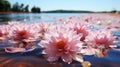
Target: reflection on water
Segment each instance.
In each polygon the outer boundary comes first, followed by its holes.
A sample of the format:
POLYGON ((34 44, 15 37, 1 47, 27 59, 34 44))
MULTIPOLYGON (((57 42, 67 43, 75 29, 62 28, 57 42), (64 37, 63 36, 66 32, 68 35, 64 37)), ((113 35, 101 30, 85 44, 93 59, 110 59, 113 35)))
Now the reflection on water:
POLYGON ((0 14, 0 22, 4 22, 13 21, 31 21, 32 19, 36 19, 40 20, 41 19, 41 15, 39 14, 0 14))
POLYGON ((11 20, 10 19, 8 14, 0 14, 0 22, 3 22, 11 20))

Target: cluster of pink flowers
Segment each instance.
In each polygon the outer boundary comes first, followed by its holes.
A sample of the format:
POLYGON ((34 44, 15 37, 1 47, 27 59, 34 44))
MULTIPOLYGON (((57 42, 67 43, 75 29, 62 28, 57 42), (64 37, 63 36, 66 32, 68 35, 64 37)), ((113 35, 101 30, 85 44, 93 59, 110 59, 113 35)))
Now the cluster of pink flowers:
MULTIPOLYGON (((108 50, 109 50, 112 48, 116 47, 116 37, 114 36, 113 35, 111 31, 113 31, 112 28, 107 28, 110 26, 108 26, 106 24, 114 26, 115 25, 120 24, 120 18, 117 18, 117 19, 111 16, 106 15, 93 15, 92 13, 92 15, 76 17, 72 17, 59 19, 58 23, 57 24, 45 23, 47 22, 35 23, 31 24, 16 22, 10 22, 6 25, 0 25, 0 42, 4 41, 10 43, 10 45, 9 47, 5 47, 5 51, 10 53, 21 52, 31 51, 38 47, 35 45, 40 46, 44 49, 43 50, 42 54, 44 54, 46 59, 50 62, 53 62, 58 60, 59 59, 63 59, 61 60, 67 63, 71 63, 73 59, 74 60, 81 62, 83 62, 84 61, 82 57, 84 55, 95 55, 100 57, 106 55, 108 50), (99 25, 106 25, 103 28, 101 28, 95 29, 96 28, 96 24, 99 28, 99 25), (90 29, 92 25, 94 28, 94 29, 90 29), (35 43, 38 42, 39 40, 39 43, 35 43), (113 22, 115 24, 113 25, 113 22), (28 50, 25 49, 27 48, 28 50)), ((118 27, 117 28, 119 31, 118 27)))

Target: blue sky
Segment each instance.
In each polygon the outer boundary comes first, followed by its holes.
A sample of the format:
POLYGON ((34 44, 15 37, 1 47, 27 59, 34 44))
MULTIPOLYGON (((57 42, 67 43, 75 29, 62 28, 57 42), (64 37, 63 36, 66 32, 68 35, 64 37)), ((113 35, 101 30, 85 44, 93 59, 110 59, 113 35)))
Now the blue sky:
POLYGON ((120 0, 9 0, 11 4, 12 3, 13 4, 17 2, 21 4, 22 3, 24 3, 26 6, 28 3, 30 10, 33 6, 37 6, 40 7, 42 11, 51 10, 63 9, 64 10, 83 10, 98 11, 110 11, 116 9, 114 10, 119 10, 120 12, 120 0))

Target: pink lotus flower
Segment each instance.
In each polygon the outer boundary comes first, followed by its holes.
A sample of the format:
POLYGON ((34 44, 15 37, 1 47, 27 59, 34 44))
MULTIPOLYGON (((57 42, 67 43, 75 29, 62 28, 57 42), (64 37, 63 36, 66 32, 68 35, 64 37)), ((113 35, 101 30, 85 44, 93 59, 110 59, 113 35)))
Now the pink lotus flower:
POLYGON ((43 50, 43 53, 47 55, 47 60, 51 62, 56 61, 60 58, 65 62, 70 63, 72 62, 72 59, 82 62, 83 61, 80 55, 78 59, 78 57, 77 53, 79 53, 82 48, 82 44, 84 43, 80 42, 80 39, 81 35, 77 35, 76 32, 65 28, 62 26, 58 26, 56 27, 53 29, 53 28, 45 33, 44 41, 43 39, 40 43, 40 46, 42 46, 46 49, 43 50))
POLYGON ((77 34, 82 34, 83 35, 80 40, 83 41, 84 41, 85 38, 88 34, 89 29, 88 24, 84 23, 72 23, 67 25, 70 26, 71 29, 77 32, 77 34))
POLYGON ((96 31, 92 31, 88 33, 90 34, 86 37, 85 41, 86 41, 88 45, 92 45, 93 47, 102 48, 108 48, 112 45, 116 44, 115 36, 112 35, 111 31, 107 30, 100 30, 96 31))
POLYGON ((94 54, 98 56, 98 57, 102 57, 106 55, 108 50, 114 47, 116 47, 116 45, 114 45, 118 42, 114 39, 117 38, 111 34, 111 31, 107 30, 96 30, 98 31, 93 31, 89 32, 89 34, 85 39, 85 41, 87 44, 86 48, 87 47, 86 49, 87 51, 84 50, 84 54, 94 54))
POLYGON ((16 41, 25 41, 25 42, 29 41, 33 41, 39 36, 37 35, 38 33, 34 26, 32 25, 22 24, 21 24, 11 27, 10 31, 9 36, 10 39, 16 41))
MULTIPOLYGON (((8 34, 10 40, 8 41, 13 45, 11 47, 17 48, 12 50, 13 49, 10 49, 14 52, 17 52, 14 50, 18 50, 16 49, 19 48, 17 49, 22 48, 24 49, 27 48, 31 49, 34 45, 35 47, 34 43, 37 39, 39 37, 38 32, 35 28, 34 25, 20 24, 15 26, 14 24, 13 28, 12 26, 9 32, 9 36, 8 34)), ((8 52, 9 52, 9 51, 8 50, 8 52)))

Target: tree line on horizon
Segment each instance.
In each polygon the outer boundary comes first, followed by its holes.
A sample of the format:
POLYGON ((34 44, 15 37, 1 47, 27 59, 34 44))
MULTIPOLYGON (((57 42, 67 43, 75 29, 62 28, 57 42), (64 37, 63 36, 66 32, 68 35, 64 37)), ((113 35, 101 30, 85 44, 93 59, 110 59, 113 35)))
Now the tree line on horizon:
POLYGON ((33 6, 30 10, 29 12, 29 5, 25 5, 22 3, 23 4, 19 4, 17 1, 15 4, 11 5, 11 3, 7 0, 0 0, 0 12, 26 12, 30 13, 28 12, 36 13, 40 13, 41 11, 40 7, 33 6))

